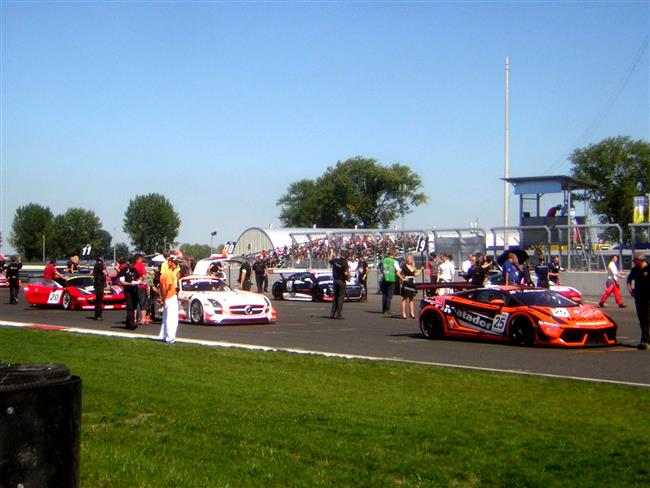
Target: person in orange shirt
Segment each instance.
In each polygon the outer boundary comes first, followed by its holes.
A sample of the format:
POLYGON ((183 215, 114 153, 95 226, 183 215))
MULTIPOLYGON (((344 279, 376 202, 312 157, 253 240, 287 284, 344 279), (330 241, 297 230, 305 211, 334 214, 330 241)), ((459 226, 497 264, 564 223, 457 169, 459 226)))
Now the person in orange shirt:
POLYGON ((178 326, 178 315, 179 311, 177 294, 178 278, 176 271, 177 265, 175 256, 170 255, 167 260, 167 266, 165 270, 161 266, 160 285, 160 291, 161 299, 164 303, 164 308, 161 327, 158 339, 168 344, 173 343, 176 338, 176 334, 178 326))

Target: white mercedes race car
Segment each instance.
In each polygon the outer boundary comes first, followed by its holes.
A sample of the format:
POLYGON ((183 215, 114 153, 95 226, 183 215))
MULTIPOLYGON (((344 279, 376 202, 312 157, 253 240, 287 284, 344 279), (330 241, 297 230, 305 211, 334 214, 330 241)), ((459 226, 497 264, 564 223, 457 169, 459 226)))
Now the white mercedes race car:
MULTIPOLYGON (((204 276, 192 275, 180 279, 178 295, 179 303, 179 321, 188 321, 194 324, 213 324, 217 325, 230 324, 255 324, 274 323, 277 319, 276 312, 269 299, 261 294, 244 291, 234 291, 220 279, 204 276)), ((157 318, 162 317, 162 308, 158 307, 156 311, 157 318)))

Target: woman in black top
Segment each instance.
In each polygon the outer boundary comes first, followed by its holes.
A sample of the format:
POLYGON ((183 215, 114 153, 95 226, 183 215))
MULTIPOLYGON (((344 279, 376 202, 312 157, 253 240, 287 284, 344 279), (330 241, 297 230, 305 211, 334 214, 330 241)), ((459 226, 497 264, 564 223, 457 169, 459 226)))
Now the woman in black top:
POLYGON ((402 319, 406 319, 406 302, 409 302, 410 318, 415 318, 414 311, 414 298, 417 292, 414 286, 415 278, 417 276, 421 273, 423 269, 422 267, 418 269, 415 266, 412 254, 407 254, 405 261, 401 266, 401 269, 396 273, 401 283, 401 291, 402 301, 401 305, 402 313, 402 319))
POLYGON ((489 270, 492 266, 492 262, 490 261, 480 253, 476 253, 475 262, 470 275, 469 282, 473 285, 482 287, 486 285, 485 284, 489 270))
POLYGON ((79 270, 79 260, 78 256, 72 256, 68 262, 67 264, 66 271, 67 273, 72 274, 77 273, 79 270))

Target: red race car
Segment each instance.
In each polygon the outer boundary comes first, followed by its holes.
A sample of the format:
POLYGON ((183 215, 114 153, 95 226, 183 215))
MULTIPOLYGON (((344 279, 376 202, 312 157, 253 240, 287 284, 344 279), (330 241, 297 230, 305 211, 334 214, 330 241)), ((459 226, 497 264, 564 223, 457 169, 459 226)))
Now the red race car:
MULTIPOLYGON (((58 307, 75 310, 92 310, 95 306, 94 279, 91 275, 69 275, 59 282, 42 278, 32 278, 23 288, 23 292, 28 303, 35 306, 58 307)), ((122 309, 126 307, 124 294, 122 286, 107 286, 104 294, 103 309, 122 309)))
MULTIPOLYGON (((510 342, 521 346, 546 345, 572 347, 591 345, 616 345, 617 325, 609 316, 596 307, 574 301, 548 289, 517 286, 495 286, 488 288, 471 289, 447 295, 424 297, 419 317, 420 328, 425 337, 431 339, 456 337, 490 341, 510 342)), ((438 285, 419 284, 418 288, 433 288, 438 285)))

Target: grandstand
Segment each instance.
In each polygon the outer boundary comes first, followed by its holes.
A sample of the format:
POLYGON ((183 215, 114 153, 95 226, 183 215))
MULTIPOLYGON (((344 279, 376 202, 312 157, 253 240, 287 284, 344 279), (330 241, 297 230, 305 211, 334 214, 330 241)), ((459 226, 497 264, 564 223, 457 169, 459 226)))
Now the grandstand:
POLYGON ((395 248, 400 256, 407 252, 413 252, 420 263, 430 251, 452 254, 459 262, 470 253, 485 252, 485 233, 479 229, 430 230, 423 229, 413 230, 377 229, 303 228, 292 228, 264 229, 253 227, 244 231, 239 238, 232 254, 250 256, 261 255, 271 262, 273 267, 310 268, 326 267, 330 247, 337 251, 341 249, 362 256, 372 265, 376 265, 382 257, 395 248))

